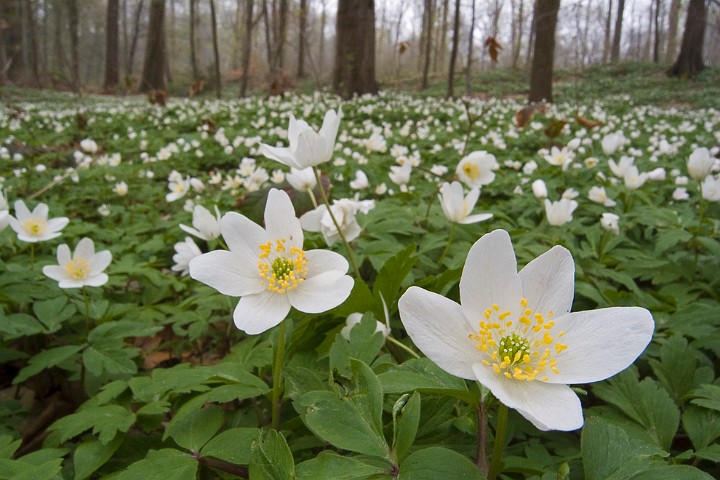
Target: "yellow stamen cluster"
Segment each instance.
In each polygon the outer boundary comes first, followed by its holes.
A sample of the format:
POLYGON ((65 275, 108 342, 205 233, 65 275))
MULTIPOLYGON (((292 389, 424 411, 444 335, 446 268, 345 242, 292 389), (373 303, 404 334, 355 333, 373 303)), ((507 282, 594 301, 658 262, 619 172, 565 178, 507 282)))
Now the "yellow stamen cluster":
POLYGON ((44 234, 46 230, 47 226, 47 221, 42 218, 31 218, 24 221, 23 227, 27 233, 33 236, 40 236, 44 234))
POLYGON ((488 357, 481 361, 486 366, 491 367, 495 373, 517 380, 531 381, 535 380, 548 381, 547 371, 558 373, 556 356, 569 347, 557 340, 566 334, 562 331, 553 336, 553 312, 548 312, 544 315, 529 308, 527 299, 523 298, 520 303, 519 315, 516 320, 510 310, 501 310, 499 305, 494 304, 484 312, 484 320, 480 321, 478 333, 469 334, 469 338, 477 342, 476 348, 488 357))
POLYGON ((68 276, 74 280, 82 280, 88 277, 90 269, 89 265, 86 259, 82 258, 77 258, 72 260, 65 265, 65 270, 68 276))
POLYGON ((302 249, 295 247, 287 248, 285 238, 281 239, 276 239, 275 244, 271 241, 264 244, 259 245, 261 252, 258 258, 258 269, 262 278, 266 281, 268 290, 273 292, 282 294, 294 289, 306 278, 308 269, 307 265, 308 261, 302 249))
POLYGON ((475 164, 471 162, 467 162, 463 165, 462 169, 465 174, 471 179, 473 180, 477 179, 480 173, 479 171, 479 167, 475 164))

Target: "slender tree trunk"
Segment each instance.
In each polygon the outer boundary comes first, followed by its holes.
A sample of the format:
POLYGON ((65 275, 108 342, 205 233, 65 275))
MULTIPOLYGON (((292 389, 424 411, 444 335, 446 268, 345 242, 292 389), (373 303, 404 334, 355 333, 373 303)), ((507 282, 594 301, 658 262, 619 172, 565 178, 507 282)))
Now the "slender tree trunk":
POLYGON ((613 40, 610 59, 611 63, 617 63, 620 58, 620 47, 622 35, 622 29, 624 10, 625 4, 625 0, 618 0, 618 4, 617 8, 616 17, 613 40))
POLYGON ((253 14, 254 0, 243 0, 246 2, 245 15, 245 36, 242 61, 242 76, 240 92, 241 97, 246 97, 249 78, 250 60, 252 48, 252 33, 254 24, 253 21, 253 14))
POLYGON ((536 35, 530 77, 530 84, 529 103, 544 101, 553 102, 552 88, 555 42, 555 33, 560 0, 537 0, 535 14, 536 35))
POLYGON ((65 53, 62 33, 63 33, 62 27, 64 26, 64 17, 62 5, 60 2, 54 2, 53 6, 53 10, 55 14, 54 35, 52 62, 53 78, 58 77, 61 79, 65 79, 65 53))
POLYGON ((221 84, 220 61, 218 42, 216 13, 215 2, 214 0, 210 0, 211 22, 213 43, 214 61, 215 73, 216 95, 219 100, 221 97, 221 90, 222 86, 221 84))
POLYGON ((605 26, 605 31, 603 48, 603 52, 602 63, 607 63, 610 53, 611 44, 612 28, 612 12, 613 0, 608 0, 608 6, 606 19, 605 26))
POLYGON ((703 45, 705 32, 706 16, 707 14, 704 0, 690 0, 686 20, 680 51, 676 61, 672 67, 667 71, 668 75, 683 78, 693 78, 705 68, 703 60, 703 45))
POLYGON ((80 62, 79 47, 79 16, 77 0, 66 0, 66 4, 68 9, 68 21, 70 30, 71 48, 71 73, 73 86, 73 90, 77 92, 80 87, 80 83, 79 66, 80 62))
POLYGON ((533 7, 533 15, 531 23, 531 28, 529 33, 528 42, 525 61, 525 66, 530 64, 531 55, 533 51, 534 47, 536 31, 537 11, 537 0, 535 0, 533 7))
MULTIPOLYGON (((127 16, 127 0, 121 0, 121 4, 120 11, 121 9, 122 27, 122 56, 123 60, 127 58, 129 43, 128 27, 127 25, 128 21, 127 16)), ((126 76, 128 71, 125 71, 126 76)), ((125 64, 125 61, 122 62, 125 64)))
POLYGON ((474 35, 475 23, 475 10, 476 4, 475 0, 471 0, 471 19, 470 28, 468 34, 467 62, 465 76, 465 92, 467 96, 471 95, 472 88, 471 81, 471 74, 473 54, 474 35))
POLYGON ((326 16, 326 5, 325 0, 322 1, 322 6, 320 22, 320 37, 319 42, 318 65, 318 69, 321 73, 324 68, 325 46, 325 28, 327 19, 326 16))
POLYGON ((423 29, 425 33, 425 43, 423 70, 422 83, 421 88, 425 90, 428 86, 428 77, 431 57, 432 37, 433 39, 432 30, 432 18, 433 14, 432 7, 432 0, 425 0, 424 5, 424 11, 425 25, 423 29))
POLYGON ((273 52, 272 37, 271 33, 272 31, 272 26, 270 22, 267 5, 267 0, 263 0, 262 5, 262 15, 265 26, 265 34, 266 52, 268 67, 272 77, 274 74, 273 68, 274 68, 273 52))
POLYGON ((142 78, 140 84, 140 91, 145 92, 165 89, 165 47, 164 28, 165 0, 151 0, 148 27, 147 43, 142 78))
POLYGON ((110 94, 115 88, 119 80, 118 68, 119 34, 119 4, 118 0, 108 0, 106 16, 106 45, 104 91, 110 94))
POLYGON ((454 94, 455 69, 459 44, 460 26, 460 0, 456 0, 455 3, 454 19, 453 24, 453 35, 449 69, 448 78, 448 85, 447 98, 453 98, 454 94))
POLYGON ((190 56, 192 79, 194 81, 200 78, 196 50, 196 43, 197 9, 196 0, 189 0, 190 26, 189 36, 190 46, 190 56))
POLYGON ((655 32, 653 50, 653 62, 658 64, 660 55, 660 43, 661 39, 660 35, 660 20, 661 0, 655 0, 654 30, 655 32))
POLYGON ((445 68, 445 64, 447 44, 448 19, 449 7, 449 0, 443 0, 443 8, 442 19, 440 25, 440 31, 438 41, 437 43, 438 47, 434 57, 433 70, 436 72, 445 68))
POLYGON ((519 0, 518 14, 515 21, 513 21, 513 24, 517 24, 517 34, 514 44, 513 42, 512 63, 512 68, 517 68, 521 49, 524 30, 525 17, 524 10, 524 0, 519 0))
POLYGON ((298 45, 298 61, 296 77, 301 80, 306 77, 304 68, 305 60, 306 36, 308 7, 307 0, 300 0, 300 5, 298 14, 299 18, 298 45))
MULTIPOLYGON (((277 24, 276 35, 274 41, 275 51, 273 61, 274 59, 274 66, 273 70, 277 75, 285 68, 285 49, 287 34, 287 21, 289 5, 287 0, 279 0, 279 13, 277 21, 273 18, 273 23, 277 24)), ((275 18, 275 11, 273 16, 275 18)))
POLYGON ((32 84, 37 87, 42 87, 42 82, 39 70, 39 60, 37 36, 37 30, 35 20, 33 13, 32 0, 24 0, 24 10, 27 27, 27 42, 29 66, 28 70, 32 77, 32 84))
POLYGON ((345 98, 349 98, 356 94, 377 93, 378 88, 375 76, 375 25, 374 0, 339 0, 336 19, 336 54, 333 86, 335 91, 345 98))
POLYGON ((126 68, 125 68, 128 81, 132 75, 134 64, 134 59, 136 50, 137 42, 139 36, 140 22, 143 4, 144 0, 140 0, 137 5, 134 17, 133 29, 131 43, 127 59, 126 68))
POLYGON ((667 38, 667 43, 665 55, 665 62, 670 62, 675 58, 677 47, 677 37, 681 0, 672 0, 669 8, 667 38))

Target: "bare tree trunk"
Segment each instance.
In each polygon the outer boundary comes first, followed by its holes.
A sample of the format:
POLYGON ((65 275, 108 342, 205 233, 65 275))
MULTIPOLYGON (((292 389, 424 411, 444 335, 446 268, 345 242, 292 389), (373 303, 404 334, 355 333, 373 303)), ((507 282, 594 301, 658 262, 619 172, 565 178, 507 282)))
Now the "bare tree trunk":
POLYGON ((279 0, 279 13, 276 20, 275 15, 277 12, 273 10, 273 24, 277 26, 275 33, 274 43, 275 49, 273 57, 273 66, 272 71, 277 75, 284 69, 285 59, 285 49, 287 34, 287 20, 289 5, 287 0, 279 0))
POLYGON ((25 19, 27 25, 26 29, 27 33, 27 57, 29 61, 28 70, 32 77, 32 84, 37 87, 42 87, 42 82, 40 77, 39 68, 37 34, 36 24, 33 13, 32 2, 31 0, 24 0, 25 19))
POLYGON ((536 36, 533 51, 533 58, 530 76, 530 84, 529 103, 544 101, 553 102, 552 88, 555 42, 555 33, 560 0, 537 0, 535 14, 536 36))
POLYGON ((533 15, 531 23, 531 28, 529 34, 528 42, 525 61, 525 67, 530 64, 531 55, 533 51, 534 47, 536 31, 537 11, 537 0, 535 0, 533 7, 533 15))
POLYGON ((139 34, 140 22, 143 4, 144 0, 140 0, 138 4, 134 15, 134 19, 132 37, 131 43, 127 59, 126 67, 125 69, 128 80, 132 75, 133 68, 134 64, 134 58, 136 50, 137 42, 139 34))
POLYGON ((151 0, 148 27, 147 43, 142 77, 139 88, 141 92, 145 92, 165 89, 165 49, 164 26, 165 0, 151 0))
POLYGON ((608 7, 605 25, 605 32, 604 39, 603 52, 602 63, 607 63, 610 53, 612 30, 612 12, 613 0, 608 0, 608 7))
POLYGON ((325 28, 327 19, 326 18, 326 0, 322 0, 322 7, 320 23, 320 36, 319 43, 318 66, 318 70, 322 73, 324 65, 325 45, 325 28))
POLYGON ((3 21, 3 28, 0 29, 0 84, 16 81, 22 78, 22 73, 19 67, 21 63, 20 58, 22 55, 22 13, 17 3, 13 2, 0 2, 0 17, 3 21))
POLYGON ((80 87, 79 65, 80 61, 79 56, 79 14, 76 0, 66 0, 68 11, 68 21, 70 30, 71 48, 71 73, 73 86, 73 90, 77 92, 80 87))
POLYGON ((121 0, 121 7, 122 29, 122 49, 123 59, 127 58, 129 43, 128 27, 127 25, 128 21, 127 16, 127 0, 121 0))
POLYGON ((675 58, 677 47, 677 36, 679 19, 681 0, 672 0, 669 9, 668 23, 667 40, 665 59, 666 62, 671 62, 675 58))
POLYGON ((308 7, 307 0, 300 0, 299 15, 298 49, 298 61, 296 77, 300 79, 307 77, 304 70, 305 58, 306 36, 308 7))
POLYGON ((190 56, 192 79, 194 81, 200 78, 196 52, 196 43, 197 9, 196 0, 189 0, 189 12, 190 30, 189 34, 190 46, 190 56))
POLYGON ((272 77, 274 73, 272 70, 274 66, 273 55, 272 34, 271 36, 272 27, 269 16, 268 11, 267 4, 267 0, 263 0, 262 5, 262 15, 265 26, 265 35, 266 51, 268 68, 272 77))
POLYGON ((216 95, 219 100, 221 97, 221 84, 220 61, 218 42, 216 12, 214 0, 209 0, 210 2, 211 19, 212 31, 213 45, 215 73, 216 95))
POLYGON ((252 33, 254 25, 253 18, 253 14, 254 0, 243 0, 246 2, 245 15, 245 36, 242 61, 242 77, 240 91, 240 97, 246 97, 249 78, 250 60, 252 48, 252 33))
POLYGON ((706 9, 704 0, 690 0, 687 13, 686 22, 679 55, 675 63, 667 72, 669 76, 676 76, 680 78, 693 78, 705 68, 703 60, 703 47, 706 19, 706 9))
POLYGON ((654 29, 655 33, 653 49, 653 62, 658 64, 660 53, 660 20, 661 0, 656 0, 655 2, 654 29))
POLYGON ((472 0, 471 7, 471 19, 470 28, 468 34, 468 41, 467 60, 465 76, 465 92, 467 96, 471 95, 472 88, 471 81, 471 74, 473 54, 474 33, 475 25, 475 10, 476 4, 475 0, 472 0))
POLYGON ((422 83, 421 88, 425 90, 428 86, 428 77, 430 64, 432 41, 433 36, 432 33, 432 18, 433 14, 432 7, 432 0, 424 0, 424 14, 425 24, 423 28, 425 40, 425 44, 423 69, 422 83))
POLYGON ((517 68, 521 49, 523 36, 525 19, 524 8, 524 0, 520 0, 519 5, 517 19, 513 21, 513 25, 517 22, 517 34, 514 44, 513 42, 512 63, 512 68, 517 68))
POLYGON ((448 79, 448 86, 447 97, 451 99, 454 95, 455 68, 457 57, 459 43, 460 25, 460 0, 456 0, 455 3, 454 19, 453 24, 453 36, 449 70, 448 79))
POLYGON ((63 20, 64 18, 62 6, 60 2, 54 2, 53 9, 55 11, 55 17, 53 51, 53 60, 52 65, 53 73, 53 77, 58 76, 63 80, 65 77, 65 54, 62 31, 62 28, 64 24, 63 20))
POLYGON ((335 91, 345 98, 349 98, 356 94, 377 93, 378 87, 375 76, 375 25, 374 0, 339 0, 336 19, 336 54, 333 86, 335 91))
POLYGON ((618 0, 618 4, 617 8, 616 17, 613 40, 610 59, 611 63, 618 63, 620 56, 620 48, 622 33, 623 13, 624 15, 625 0, 618 0))
POLYGON ((443 7, 442 20, 440 26, 440 34, 438 35, 437 50, 434 56, 433 70, 436 72, 445 68, 447 34, 448 24, 449 0, 443 0, 443 7))
POLYGON ((106 43, 105 68, 104 91, 109 94, 114 90, 119 80, 118 67, 119 33, 119 4, 118 0, 108 0, 106 16, 106 43))

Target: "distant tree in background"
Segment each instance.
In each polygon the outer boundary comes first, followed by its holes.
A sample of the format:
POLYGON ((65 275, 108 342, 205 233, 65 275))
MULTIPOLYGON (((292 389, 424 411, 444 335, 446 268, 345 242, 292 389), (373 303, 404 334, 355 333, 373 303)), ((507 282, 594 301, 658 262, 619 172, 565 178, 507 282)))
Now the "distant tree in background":
POLYGON ((165 45, 164 30, 165 0, 151 0, 146 49, 141 81, 139 87, 140 92, 146 92, 154 90, 165 90, 165 45))
POLYGON ((336 52, 333 83, 333 90, 345 98, 349 98, 356 94, 377 93, 378 87, 375 75, 375 21, 374 0, 339 0, 336 18, 336 52))
POLYGON ((218 43, 217 24, 215 1, 213 0, 209 0, 211 13, 212 36, 214 59, 214 72, 215 80, 216 96, 219 100, 222 95, 222 85, 220 69, 220 60, 218 43))
POLYGON ((105 69, 104 90, 107 94, 113 92, 119 80, 119 0, 108 0, 107 6, 106 23, 105 69))
POLYGON ((530 83, 529 102, 553 101, 552 87, 555 45, 555 35, 558 11, 560 6, 560 0, 537 0, 535 10, 535 17, 533 21, 535 25, 535 38, 530 76, 530 83))
POLYGON ((705 68, 703 60, 703 45, 705 33, 706 17, 706 8, 704 0, 690 0, 686 20, 685 29, 683 35, 680 52, 674 64, 668 71, 668 75, 683 78, 693 78, 705 68))
POLYGON ((612 45, 610 57, 610 61, 613 63, 617 63, 620 58, 620 51, 622 32, 623 19, 625 4, 625 0, 618 0, 615 25, 612 45))
POLYGON ((454 89, 455 69, 459 44, 460 18, 460 0, 456 0, 455 2, 453 28, 453 36, 449 68, 448 79, 448 85, 447 98, 452 98, 454 95, 454 89))
POLYGON ((79 40, 79 16, 77 0, 66 0, 66 2, 68 13, 68 22, 70 30, 71 64, 71 77, 73 89, 75 91, 79 91, 80 87, 80 78, 79 69, 80 63, 79 40))

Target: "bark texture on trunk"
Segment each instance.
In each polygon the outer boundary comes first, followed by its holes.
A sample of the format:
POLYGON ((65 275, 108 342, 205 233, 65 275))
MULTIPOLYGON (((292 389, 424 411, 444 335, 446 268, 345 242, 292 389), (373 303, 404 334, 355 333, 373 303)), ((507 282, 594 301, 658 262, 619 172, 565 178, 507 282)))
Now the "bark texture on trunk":
POLYGON ((335 92, 348 99, 356 94, 360 95, 368 93, 373 94, 377 93, 378 87, 375 76, 375 23, 374 0, 339 0, 336 19, 336 53, 333 86, 335 92))
POLYGON ((164 28, 165 0, 151 0, 150 7, 147 41, 143 71, 139 88, 141 92, 145 92, 165 89, 165 47, 164 28))
POLYGON ((216 91, 216 97, 220 100, 222 93, 222 85, 220 69, 220 61, 218 41, 215 1, 213 0, 209 0, 210 2, 213 46, 214 60, 215 81, 216 91))
POLYGON ((119 61, 119 0, 108 0, 106 16, 106 44, 105 67, 104 91, 108 93, 112 92, 118 83, 119 79, 118 65, 119 61))
POLYGON ((455 5, 453 28, 453 37, 449 69, 448 80, 448 86, 447 97, 450 98, 454 96, 454 91, 455 69, 459 44, 460 16, 460 0, 456 0, 455 5))
POLYGON ((703 60, 703 45, 705 32, 706 18, 706 8, 704 0, 690 0, 687 15, 686 22, 681 45, 680 52, 673 66, 667 72, 669 76, 674 76, 682 78, 693 78, 705 68, 703 60))
POLYGON ((616 63, 619 61, 620 53, 620 47, 622 35, 622 29, 624 10, 625 4, 625 0, 618 0, 618 4, 617 8, 616 17, 613 40, 610 59, 612 63, 616 63))
POLYGON ((537 0, 534 21, 536 29, 532 63, 530 75, 530 84, 529 103, 544 101, 553 102, 552 88, 555 42, 555 33, 560 0, 537 0))

